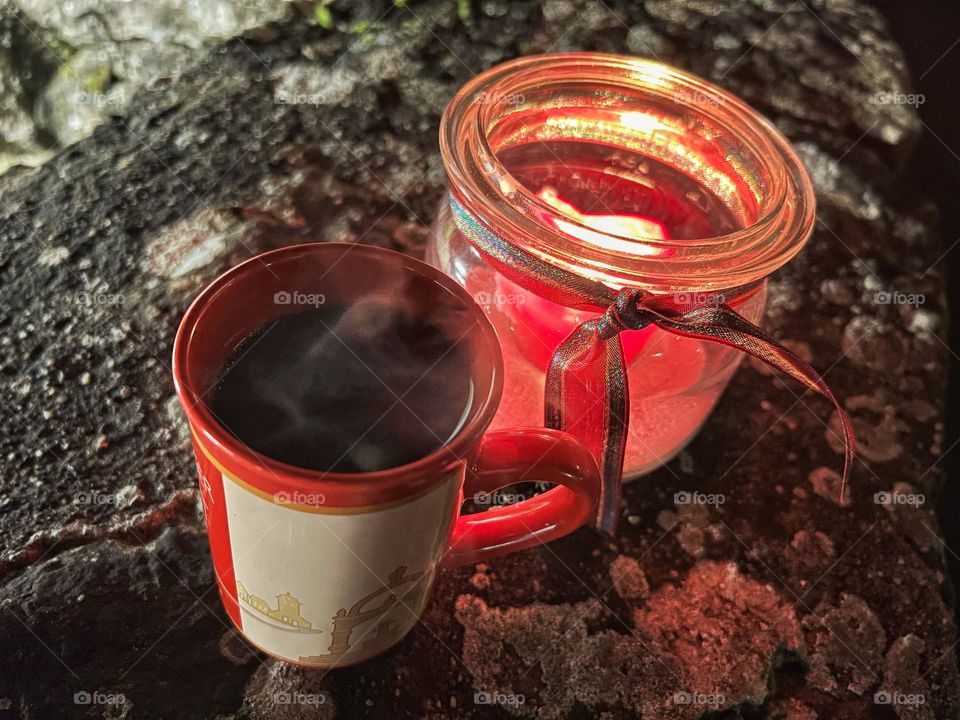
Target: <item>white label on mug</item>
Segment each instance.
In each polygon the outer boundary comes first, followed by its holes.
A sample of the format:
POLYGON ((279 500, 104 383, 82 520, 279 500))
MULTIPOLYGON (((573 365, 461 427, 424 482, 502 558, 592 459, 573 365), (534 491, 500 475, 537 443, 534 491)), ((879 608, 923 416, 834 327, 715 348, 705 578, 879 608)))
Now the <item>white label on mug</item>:
POLYGON ((296 662, 324 665, 355 662, 372 656, 395 643, 415 624, 425 604, 437 562, 445 548, 457 500, 460 471, 455 471, 424 495, 356 513, 351 509, 308 505, 323 500, 299 498, 294 495, 263 496, 225 476, 224 487, 231 548, 243 633, 256 645, 273 654, 296 662))

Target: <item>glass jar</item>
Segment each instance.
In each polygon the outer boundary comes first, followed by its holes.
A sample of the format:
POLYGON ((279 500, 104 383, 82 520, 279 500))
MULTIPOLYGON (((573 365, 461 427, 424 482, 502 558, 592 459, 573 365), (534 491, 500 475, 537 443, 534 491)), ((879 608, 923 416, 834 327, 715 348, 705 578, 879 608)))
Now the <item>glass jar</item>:
MULTIPOLYGON (((492 68, 468 82, 449 103, 441 122, 441 151, 453 198, 489 232, 541 259, 616 289, 631 287, 705 305, 724 301, 749 321, 759 325, 765 310, 767 276, 794 256, 808 239, 815 218, 812 186, 796 154, 775 127, 736 97, 685 72, 643 59, 594 53, 529 56, 492 68)), ((504 395, 493 427, 543 425, 545 372, 556 347, 580 324, 599 314, 554 303, 505 277, 456 227, 448 200, 440 204, 426 258, 461 283, 484 309, 497 330, 505 358, 504 395)), ((674 335, 654 326, 620 333, 628 374, 630 413, 623 477, 644 474, 670 460, 700 429, 742 358, 742 352, 722 345, 674 335)))

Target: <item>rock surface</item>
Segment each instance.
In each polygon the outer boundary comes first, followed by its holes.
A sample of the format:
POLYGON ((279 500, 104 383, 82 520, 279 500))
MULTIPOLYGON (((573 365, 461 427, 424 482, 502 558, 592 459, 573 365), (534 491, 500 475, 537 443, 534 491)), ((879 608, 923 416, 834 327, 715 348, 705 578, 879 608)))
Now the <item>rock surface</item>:
MULTIPOLYGON (((960 699, 949 594, 931 500, 938 483, 945 348, 938 335, 943 310, 937 273, 928 270, 939 254, 934 217, 922 199, 895 202, 885 193, 919 129, 913 109, 877 96, 910 92, 904 62, 874 11, 855 2, 648 0, 643 3, 549 0, 541 4, 487 0, 476 2, 324 4, 323 29, 300 18, 226 43, 171 81, 141 89, 126 112, 39 167, 0 176, 0 373, 0 464, 0 718, 83 717, 528 717, 773 718, 957 717, 960 699), (360 241, 421 253, 425 226, 444 190, 435 137, 439 112, 456 88, 475 72, 517 54, 576 48, 645 54, 691 69, 739 93, 772 118, 794 141, 818 188, 819 221, 809 248, 773 278, 767 325, 820 367, 853 416, 862 448, 847 506, 836 504, 837 442, 827 403, 746 362, 700 435, 674 462, 625 489, 625 521, 616 543, 585 529, 548 546, 441 575, 421 624, 394 650, 361 666, 325 674, 286 667, 251 650, 229 626, 214 589, 184 421, 172 397, 168 358, 176 322, 194 294, 218 272, 258 251, 304 240, 360 241), (712 506, 675 502, 696 493, 725 496, 712 506)), ((69 59, 49 56, 51 77, 69 59)), ((60 4, 39 3, 56 23, 60 4)))
POLYGON ((3 0, 0 24, 0 87, 4 92, 0 107, 0 158, 0 172, 15 164, 35 165, 46 159, 53 150, 85 138, 108 116, 122 117, 134 92, 145 84, 174 77, 211 45, 251 28, 294 14, 291 2, 267 0, 153 0, 149 2, 127 2, 123 0, 79 0, 73 3, 47 0, 3 0))

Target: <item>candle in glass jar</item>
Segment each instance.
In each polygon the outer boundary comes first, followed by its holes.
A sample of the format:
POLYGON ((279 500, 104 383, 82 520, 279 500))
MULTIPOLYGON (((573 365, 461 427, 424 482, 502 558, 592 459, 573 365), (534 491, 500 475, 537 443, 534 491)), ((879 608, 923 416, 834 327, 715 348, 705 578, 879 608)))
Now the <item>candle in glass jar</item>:
MULTIPOLYGON (((813 227, 813 196, 808 177, 786 141, 766 122, 733 96, 681 71, 640 59, 589 53, 523 58, 492 69, 468 83, 446 109, 441 131, 441 146, 455 204, 498 242, 496 246, 508 255, 513 247, 559 269, 605 284, 609 289, 635 288, 654 295, 674 294, 683 305, 726 303, 752 324, 761 321, 766 297, 766 276, 797 253, 813 227)), ((544 420, 544 382, 552 357, 571 332, 603 311, 576 308, 576 298, 560 292, 548 299, 527 288, 542 288, 536 277, 506 276, 454 226, 454 215, 446 209, 439 216, 427 256, 466 287, 480 301, 497 330, 505 354, 504 396, 494 425, 540 425, 544 420)), ((735 349, 650 326, 618 333, 629 378, 629 425, 624 472, 627 477, 650 471, 673 456, 703 423, 743 356, 735 349)), ((578 418, 564 417, 565 427, 576 429, 578 418)), ((595 391, 601 405, 604 387, 595 391)))

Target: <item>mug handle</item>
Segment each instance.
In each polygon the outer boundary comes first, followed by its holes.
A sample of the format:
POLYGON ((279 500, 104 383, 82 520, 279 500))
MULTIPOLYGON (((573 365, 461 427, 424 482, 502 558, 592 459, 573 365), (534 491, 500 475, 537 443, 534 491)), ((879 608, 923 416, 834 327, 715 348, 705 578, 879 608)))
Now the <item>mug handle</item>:
POLYGON ((561 537, 583 525, 595 512, 599 496, 600 476, 596 461, 588 449, 571 434, 544 428, 523 428, 488 433, 482 438, 478 457, 472 468, 468 467, 464 484, 464 496, 492 492, 505 486, 521 482, 546 481, 556 483, 556 487, 527 500, 469 515, 457 514, 442 565, 448 568, 481 561, 490 557, 520 550, 561 537))

